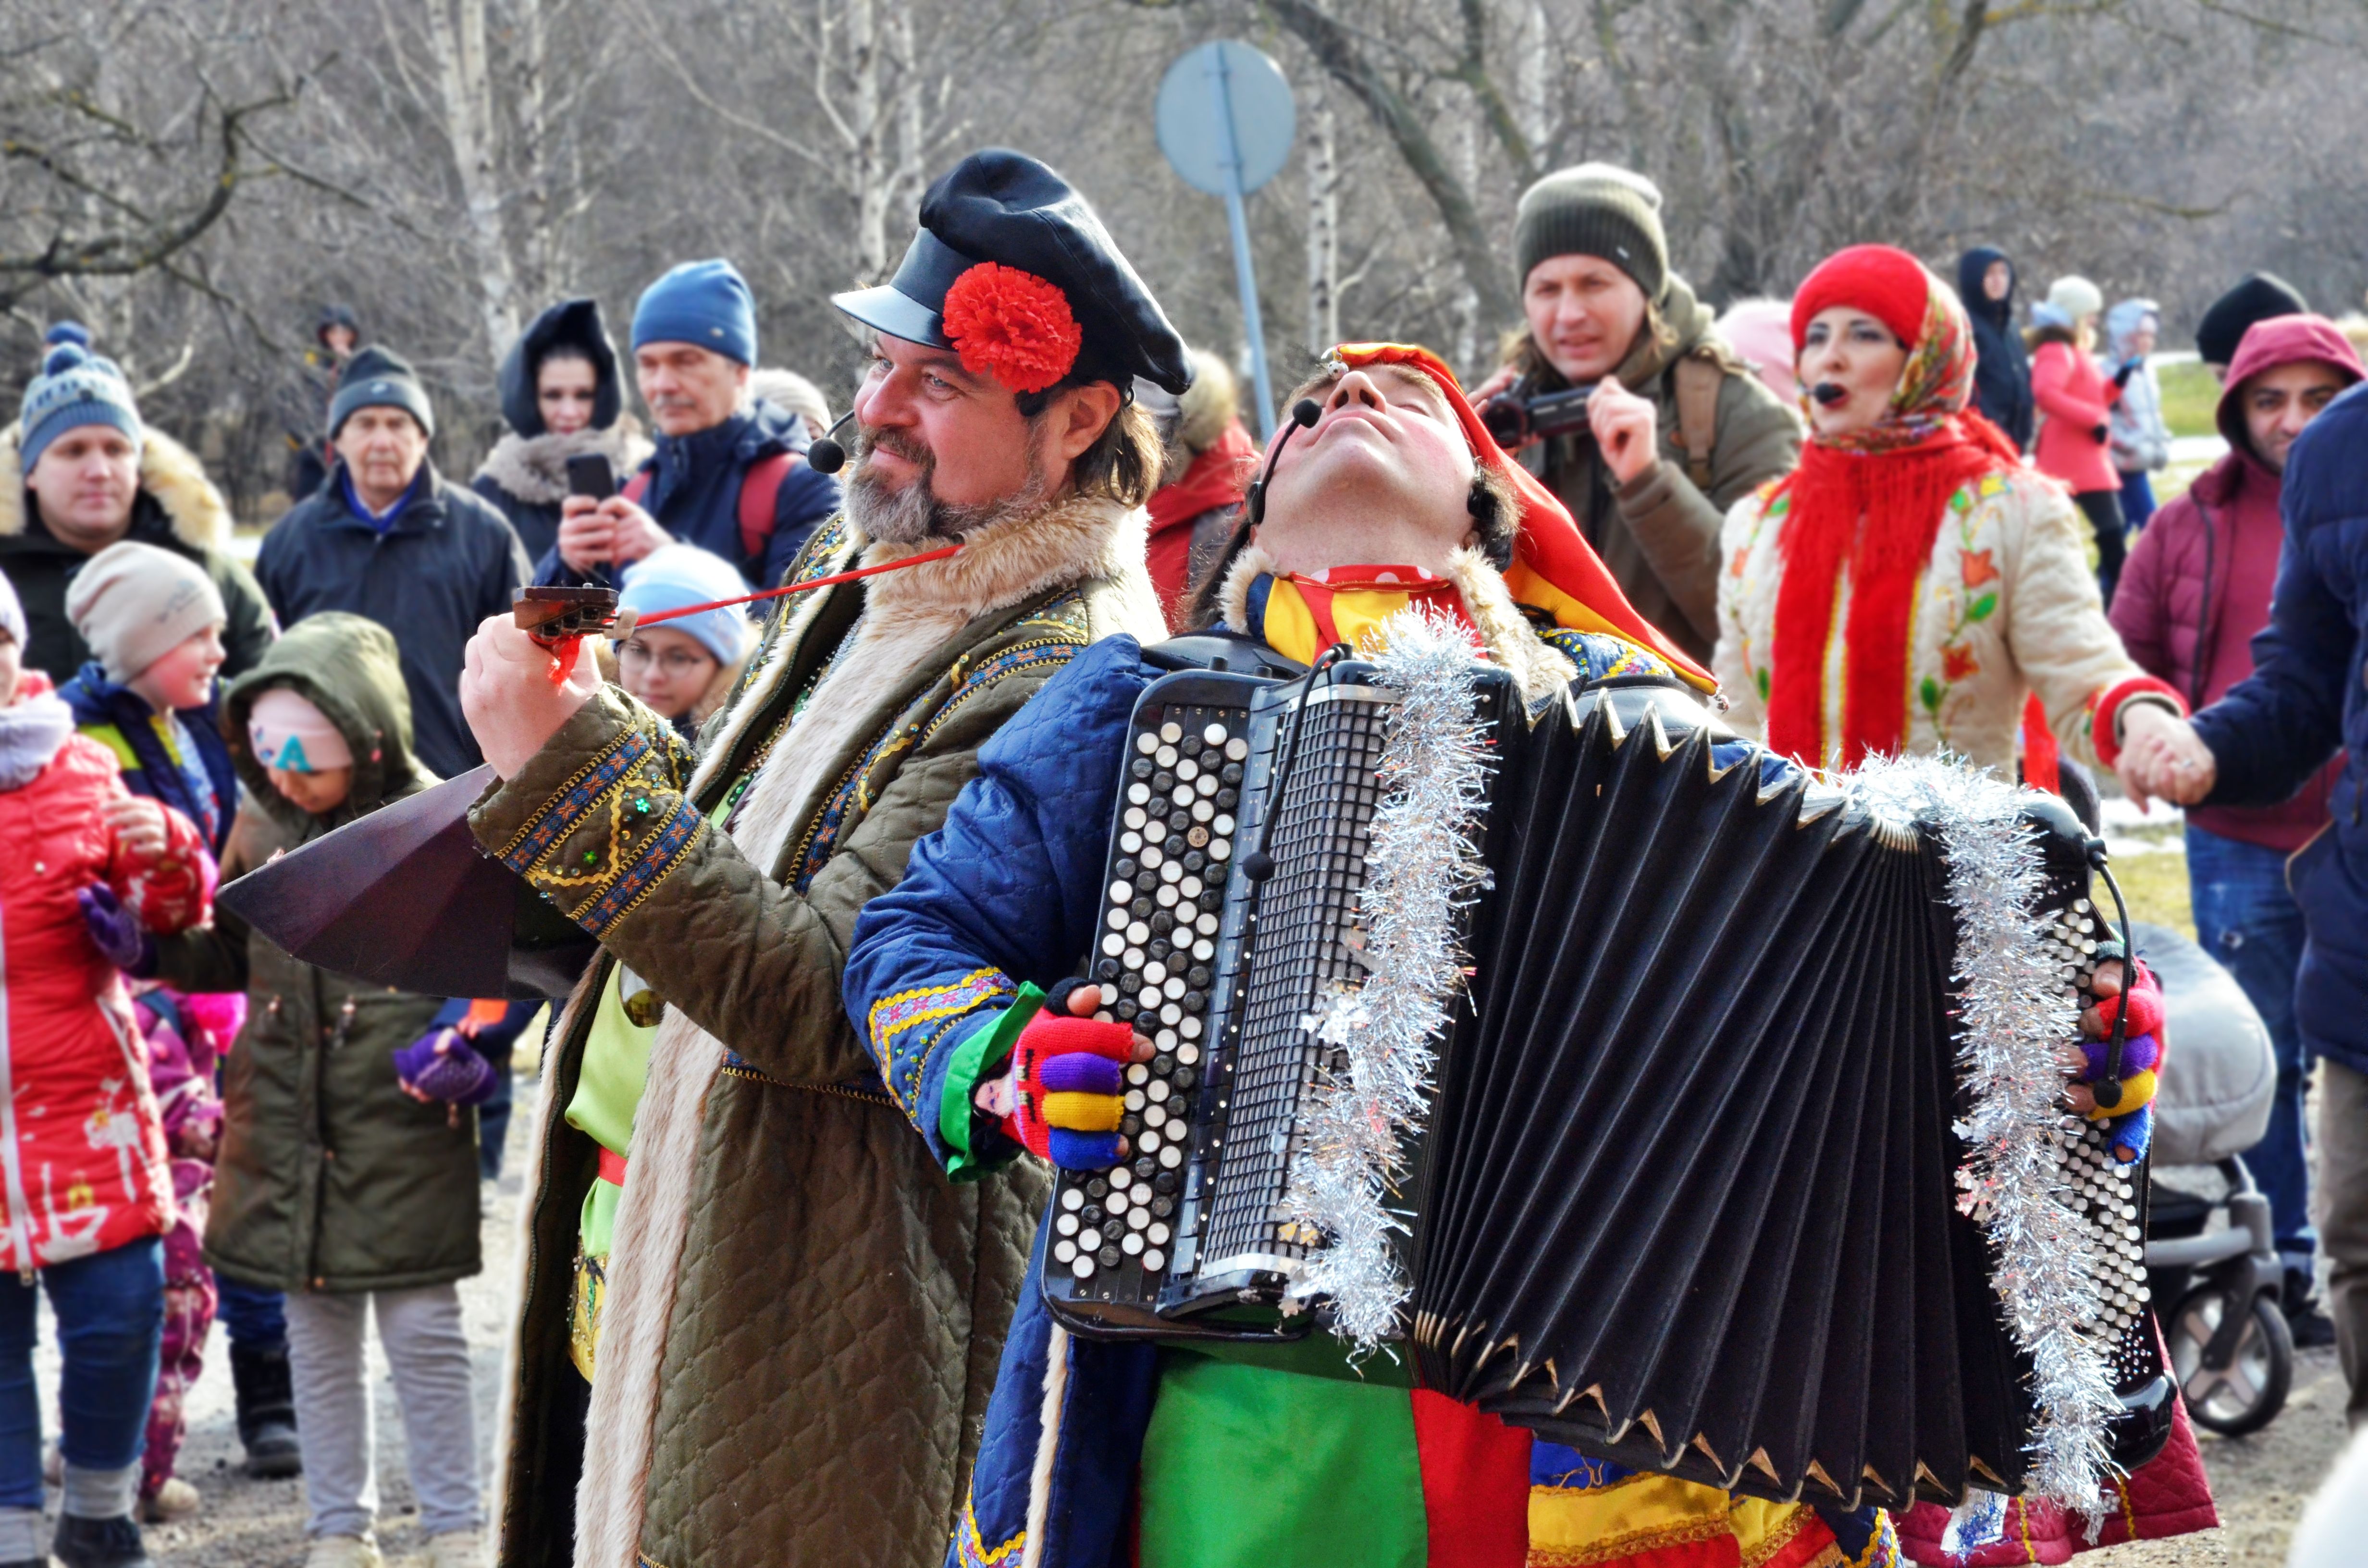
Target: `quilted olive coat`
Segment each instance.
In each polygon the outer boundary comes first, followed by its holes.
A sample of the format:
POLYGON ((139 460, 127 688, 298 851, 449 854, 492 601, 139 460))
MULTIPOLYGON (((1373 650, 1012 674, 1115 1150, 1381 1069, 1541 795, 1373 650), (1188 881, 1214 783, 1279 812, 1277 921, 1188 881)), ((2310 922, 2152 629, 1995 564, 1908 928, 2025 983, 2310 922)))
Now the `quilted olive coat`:
MULTIPOLYGON (((477 836, 602 941, 605 950, 559 1022, 546 1061, 538 1151, 524 1217, 524 1279, 496 1464, 502 1568, 936 1564, 955 1522, 1043 1188, 1028 1165, 970 1185, 948 1182, 842 1011, 837 983, 856 915, 901 877, 912 845, 939 824, 988 737, 1083 645, 1112 631, 1158 635, 1159 611, 1143 567, 1143 514, 1074 499, 977 533, 953 560, 803 596, 780 619, 695 767, 663 721, 613 690, 594 698, 532 761, 475 807, 477 836), (567 1310, 579 1210, 598 1162, 597 1145, 565 1122, 599 988, 620 960, 666 998, 611 1242, 586 1446, 575 1448, 567 1310), (753 778, 728 814, 718 811, 743 777, 753 778)), ((853 565, 860 545, 837 520, 817 530, 791 572, 810 579, 853 565)))

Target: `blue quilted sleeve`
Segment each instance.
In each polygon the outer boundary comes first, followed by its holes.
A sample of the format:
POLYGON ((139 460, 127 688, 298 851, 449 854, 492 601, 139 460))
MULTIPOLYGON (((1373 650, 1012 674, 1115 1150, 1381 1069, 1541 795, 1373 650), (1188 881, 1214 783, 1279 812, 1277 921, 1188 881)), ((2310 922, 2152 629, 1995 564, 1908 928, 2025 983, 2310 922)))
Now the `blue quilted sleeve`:
POLYGON ((967 1085, 986 1070, 987 1030, 1007 1049, 1011 1028, 995 1030, 1008 1010, 1032 1007, 1021 986, 1047 987, 1074 971, 1089 945, 1123 757, 1126 725, 1136 699, 1156 673, 1143 665, 1135 640, 1121 635, 1096 643, 1061 670, 979 753, 979 774, 962 790, 941 827, 916 844, 902 883, 867 904, 857 923, 841 989, 850 1019, 871 1051, 891 1093, 951 1174, 972 1176, 1015 1154, 1018 1148, 984 1117, 941 1126, 949 1074, 962 1072, 953 1098, 967 1112, 967 1085))

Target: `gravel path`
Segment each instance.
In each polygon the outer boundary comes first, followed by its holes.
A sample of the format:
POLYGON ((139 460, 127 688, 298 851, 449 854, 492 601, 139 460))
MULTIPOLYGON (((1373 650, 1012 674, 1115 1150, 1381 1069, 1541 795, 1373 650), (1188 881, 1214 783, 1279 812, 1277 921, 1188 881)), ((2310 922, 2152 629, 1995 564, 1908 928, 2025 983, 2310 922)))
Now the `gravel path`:
MULTIPOLYGON (((2224 1524, 2219 1529, 2174 1540, 2119 1547, 2077 1558, 2078 1568, 2281 1568, 2293 1523, 2342 1443, 2343 1383, 2331 1350, 2301 1353, 2294 1393, 2280 1418, 2253 1437, 2232 1440, 2200 1435, 2224 1524)), ((179 1469, 205 1498, 205 1511, 188 1523, 149 1528, 150 1550, 160 1568, 301 1568, 303 1555, 302 1481, 259 1482, 241 1475, 225 1344, 218 1330, 203 1378, 190 1397, 191 1427, 179 1469)), ((484 1233, 485 1270, 461 1286, 469 1334, 474 1346, 480 1456, 492 1439, 492 1407, 512 1275, 513 1225, 534 1083, 520 1080, 505 1178, 487 1193, 484 1233)), ((404 1461, 399 1408, 373 1335, 371 1350, 381 1483, 381 1541, 392 1563, 425 1562, 404 1461)), ((40 1378, 44 1389, 55 1388, 54 1334, 44 1330, 40 1378)))

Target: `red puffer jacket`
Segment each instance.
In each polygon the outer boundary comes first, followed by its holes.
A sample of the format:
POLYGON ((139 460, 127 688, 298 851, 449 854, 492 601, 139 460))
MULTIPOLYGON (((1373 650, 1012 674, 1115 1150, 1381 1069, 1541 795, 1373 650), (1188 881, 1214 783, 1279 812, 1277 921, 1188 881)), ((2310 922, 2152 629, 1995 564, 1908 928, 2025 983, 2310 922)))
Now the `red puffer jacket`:
POLYGON ((2044 472, 2065 483, 2076 494, 2118 490, 2120 480, 2107 454, 2107 437, 2099 433, 2108 426, 2112 406, 2119 401, 2120 390, 2105 379, 2090 356, 2071 343, 2050 335, 2037 345, 2032 358, 2032 395, 2044 420, 2036 441, 2033 462, 2044 472))
POLYGON ((154 930, 175 931, 205 919, 213 876, 199 835, 187 819, 165 808, 167 848, 162 858, 138 858, 118 840, 106 814, 111 802, 127 797, 113 756, 99 744, 73 733, 71 714, 40 676, 27 675, 17 703, 0 710, 0 778, 32 776, 0 794, 0 1267, 22 1272, 121 1245, 167 1230, 176 1212, 161 1121, 147 1074, 146 1050, 120 975, 91 940, 75 895, 85 887, 103 881, 154 930))

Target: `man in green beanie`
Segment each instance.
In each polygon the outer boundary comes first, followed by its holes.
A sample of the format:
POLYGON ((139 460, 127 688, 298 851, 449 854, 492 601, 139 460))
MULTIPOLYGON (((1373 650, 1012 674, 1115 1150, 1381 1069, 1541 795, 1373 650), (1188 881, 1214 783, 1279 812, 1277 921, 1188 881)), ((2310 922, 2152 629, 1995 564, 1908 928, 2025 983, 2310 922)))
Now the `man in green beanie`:
POLYGON ((1517 210, 1514 243, 1527 328, 1508 340, 1506 365, 1474 392, 1475 403, 1505 392, 1523 398, 1591 386, 1585 428, 1523 445, 1520 460, 1560 496, 1635 608, 1696 659, 1707 659, 1716 638, 1715 586, 1721 523, 1728 506, 1795 464, 1801 424, 1713 332, 1713 314, 1669 268, 1658 188, 1641 175, 1607 164, 1590 163, 1552 173, 1529 187, 1517 210))

